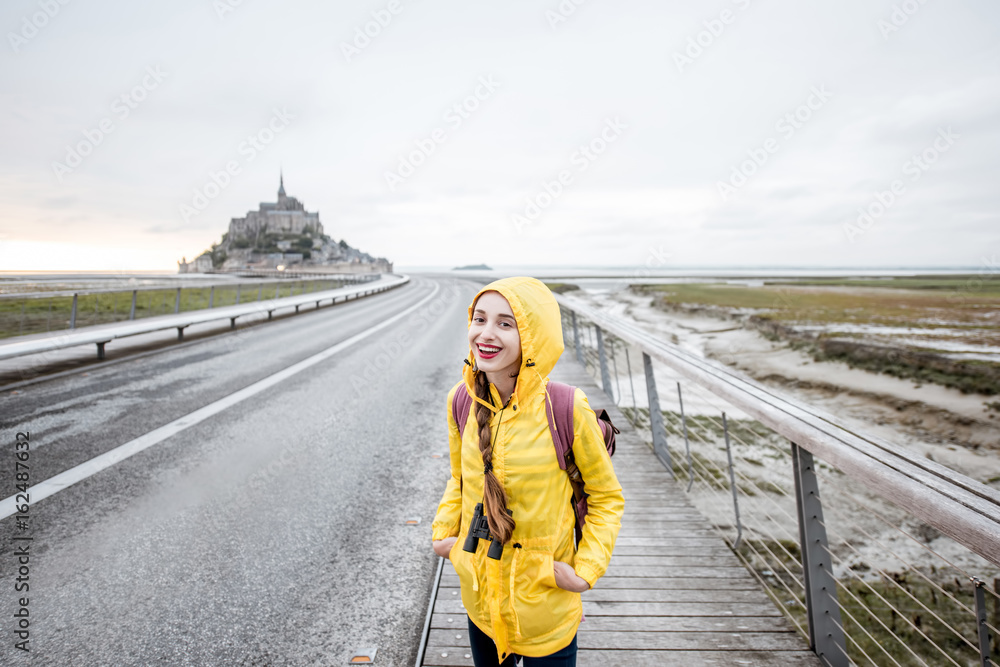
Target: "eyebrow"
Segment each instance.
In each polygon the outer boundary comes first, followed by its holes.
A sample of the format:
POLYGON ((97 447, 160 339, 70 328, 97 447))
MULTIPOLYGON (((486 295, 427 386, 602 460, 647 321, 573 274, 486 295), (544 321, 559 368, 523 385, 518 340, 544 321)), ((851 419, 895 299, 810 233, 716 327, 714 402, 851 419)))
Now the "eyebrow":
MULTIPOLYGON (((514 317, 512 315, 502 314, 501 314, 497 317, 504 318, 505 318, 516 321, 514 317)), ((487 314, 485 310, 479 309, 474 310, 474 314, 478 313, 481 314, 487 314)))

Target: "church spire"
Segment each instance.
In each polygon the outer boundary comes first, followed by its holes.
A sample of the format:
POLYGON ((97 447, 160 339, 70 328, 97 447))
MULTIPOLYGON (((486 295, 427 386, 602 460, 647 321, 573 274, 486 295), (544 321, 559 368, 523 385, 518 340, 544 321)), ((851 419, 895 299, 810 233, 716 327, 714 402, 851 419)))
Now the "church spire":
POLYGON ((283 169, 280 172, 280 185, 278 193, 279 198, 285 197, 286 194, 283 183, 283 169))

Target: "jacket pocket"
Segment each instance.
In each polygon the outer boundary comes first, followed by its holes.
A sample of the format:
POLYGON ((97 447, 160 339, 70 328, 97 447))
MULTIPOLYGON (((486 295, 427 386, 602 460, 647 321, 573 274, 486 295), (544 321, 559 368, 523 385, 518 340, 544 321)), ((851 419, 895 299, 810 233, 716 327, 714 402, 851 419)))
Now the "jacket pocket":
POLYGON ((516 548, 512 558, 510 599, 513 614, 514 636, 518 639, 543 637, 567 621, 567 617, 579 603, 578 594, 558 588, 555 581, 552 552, 516 548))
POLYGON ((474 561, 475 554, 466 552, 463 547, 465 541, 458 539, 449 553, 449 559, 460 581, 463 603, 468 611, 469 602, 472 598, 472 592, 479 590, 480 584, 474 561))

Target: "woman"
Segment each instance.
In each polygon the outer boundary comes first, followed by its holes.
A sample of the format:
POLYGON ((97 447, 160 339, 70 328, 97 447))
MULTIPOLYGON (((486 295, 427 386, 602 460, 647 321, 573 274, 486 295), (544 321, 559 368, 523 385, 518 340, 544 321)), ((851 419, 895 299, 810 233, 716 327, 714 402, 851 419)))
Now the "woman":
POLYGON ((448 393, 448 410, 451 474, 432 527, 434 552, 451 560, 461 582, 462 601, 467 612, 472 652, 477 667, 514 665, 515 656, 524 656, 524 667, 576 665, 576 632, 583 613, 580 593, 591 588, 607 568, 620 525, 624 502, 596 417, 582 390, 575 390, 573 415, 573 455, 584 480, 589 509, 579 546, 575 545, 571 486, 566 472, 560 468, 546 416, 547 377, 564 349, 558 303, 545 285, 534 278, 516 277, 492 282, 477 294, 468 310, 470 354, 463 369, 464 379, 448 393), (490 538, 480 540, 472 554, 464 549, 478 503, 488 523, 490 538), (473 402, 461 436, 452 407, 456 391, 468 392, 473 402), (504 546, 498 560, 488 554, 495 541, 504 546))

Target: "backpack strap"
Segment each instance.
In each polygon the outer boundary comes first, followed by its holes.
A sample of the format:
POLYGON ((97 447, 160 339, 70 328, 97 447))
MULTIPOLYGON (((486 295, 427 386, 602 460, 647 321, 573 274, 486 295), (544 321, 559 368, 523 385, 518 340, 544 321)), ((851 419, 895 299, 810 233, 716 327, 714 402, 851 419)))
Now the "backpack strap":
POLYGON ((573 421, 573 401, 576 387, 563 383, 550 381, 547 386, 549 397, 545 404, 545 408, 550 430, 557 454, 557 459, 561 469, 567 470, 567 465, 572 459, 572 447, 574 438, 573 421))
POLYGON ((464 429, 471 409, 472 399, 469 395, 467 389, 464 384, 457 388, 453 396, 452 405, 452 415, 456 422, 461 438, 464 434, 464 429))
POLYGON ((573 408, 576 387, 562 383, 550 381, 547 386, 552 408, 546 403, 546 413, 549 418, 549 424, 560 467, 567 472, 573 492, 573 505, 575 517, 575 545, 579 544, 588 511, 584 482, 575 462, 572 447, 574 439, 573 408))

